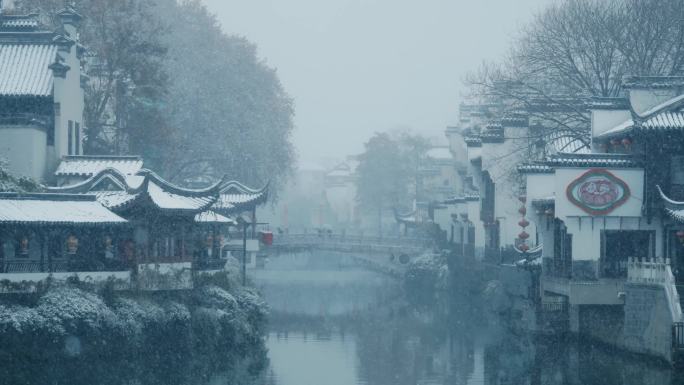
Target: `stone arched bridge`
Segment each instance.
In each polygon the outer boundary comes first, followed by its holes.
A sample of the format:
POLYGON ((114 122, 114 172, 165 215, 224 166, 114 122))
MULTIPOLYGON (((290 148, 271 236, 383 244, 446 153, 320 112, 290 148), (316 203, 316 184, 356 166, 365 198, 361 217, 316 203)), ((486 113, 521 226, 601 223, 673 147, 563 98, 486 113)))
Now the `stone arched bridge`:
POLYGON ((394 237, 379 237, 333 234, 278 234, 274 236, 273 244, 266 249, 268 254, 275 256, 281 253, 290 253, 324 251, 348 254, 359 263, 371 269, 394 275, 401 274, 407 262, 432 249, 433 245, 432 240, 424 238, 394 237))

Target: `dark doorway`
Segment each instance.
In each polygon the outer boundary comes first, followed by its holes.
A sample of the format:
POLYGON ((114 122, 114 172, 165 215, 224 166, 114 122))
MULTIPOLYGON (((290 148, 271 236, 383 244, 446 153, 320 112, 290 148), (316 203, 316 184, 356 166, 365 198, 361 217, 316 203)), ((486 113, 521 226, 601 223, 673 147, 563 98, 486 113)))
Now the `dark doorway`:
POLYGON ((627 262, 629 258, 653 258, 655 249, 655 231, 637 230, 604 230, 601 234, 601 259, 600 264, 601 276, 607 278, 627 278, 627 262))

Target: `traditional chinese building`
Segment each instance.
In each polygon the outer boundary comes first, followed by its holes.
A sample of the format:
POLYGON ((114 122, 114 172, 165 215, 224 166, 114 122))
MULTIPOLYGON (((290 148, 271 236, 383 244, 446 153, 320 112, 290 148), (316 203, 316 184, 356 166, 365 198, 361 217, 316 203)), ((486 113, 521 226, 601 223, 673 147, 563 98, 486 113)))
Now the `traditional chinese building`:
POLYGON ((0 157, 8 159, 10 173, 27 176, 39 181, 51 181, 55 170, 62 156, 82 154, 84 93, 82 88, 84 79, 81 72, 81 60, 84 50, 78 43, 78 27, 82 16, 68 7, 57 13, 62 25, 58 32, 46 31, 40 26, 37 15, 8 15, 0 8, 0 157))
POLYGON ((626 77, 623 86, 629 96, 624 99, 597 99, 590 102, 592 151, 586 154, 559 153, 519 167, 526 180, 526 209, 536 226, 536 237, 543 243, 541 289, 542 303, 563 303, 571 329, 639 352, 653 354, 669 359, 672 351, 673 326, 681 322, 681 309, 676 284, 682 281, 682 243, 684 236, 680 213, 683 187, 681 154, 684 150, 684 97, 681 93, 684 77, 626 77))

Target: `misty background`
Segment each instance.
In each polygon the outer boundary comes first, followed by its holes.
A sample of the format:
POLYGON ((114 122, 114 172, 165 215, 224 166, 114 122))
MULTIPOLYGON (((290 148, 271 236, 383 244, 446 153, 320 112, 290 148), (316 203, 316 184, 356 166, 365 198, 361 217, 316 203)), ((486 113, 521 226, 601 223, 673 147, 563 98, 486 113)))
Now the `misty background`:
POLYGON ((297 150, 299 166, 317 165, 330 166, 347 155, 361 152, 365 141, 375 132, 402 128, 424 135, 443 138, 442 132, 447 125, 456 122, 459 101, 466 89, 462 84, 463 77, 478 68, 481 63, 499 58, 505 53, 518 30, 541 8, 553 2, 549 0, 488 0, 480 1, 452 0, 409 1, 383 0, 340 0, 330 1, 308 0, 203 0, 210 11, 215 13, 225 32, 244 36, 258 46, 258 54, 270 66, 276 68, 285 90, 294 98, 296 112, 293 142, 297 150))

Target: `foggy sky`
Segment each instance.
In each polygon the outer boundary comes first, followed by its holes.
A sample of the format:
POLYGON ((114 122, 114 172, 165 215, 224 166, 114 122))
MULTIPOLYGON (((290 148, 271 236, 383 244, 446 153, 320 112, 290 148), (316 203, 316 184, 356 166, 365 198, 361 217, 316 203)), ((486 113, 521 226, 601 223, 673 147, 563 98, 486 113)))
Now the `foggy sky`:
POLYGON ((477 68, 484 61, 498 58, 507 50, 512 36, 534 13, 552 0, 236 0, 202 0, 215 13, 227 33, 242 35, 258 45, 259 54, 271 67, 275 67, 286 90, 294 98, 296 110, 294 140, 301 167, 362 151, 364 143, 372 133, 402 127, 427 135, 440 136, 446 126, 456 122, 457 107, 465 90, 461 82, 466 73, 477 68))

